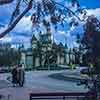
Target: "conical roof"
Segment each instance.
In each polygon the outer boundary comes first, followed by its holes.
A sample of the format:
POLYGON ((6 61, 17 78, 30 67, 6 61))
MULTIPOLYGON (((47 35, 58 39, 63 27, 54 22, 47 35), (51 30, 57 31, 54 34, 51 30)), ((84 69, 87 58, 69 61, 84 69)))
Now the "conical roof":
POLYGON ((37 39, 33 33, 32 40, 32 41, 34 40, 38 40, 37 39))

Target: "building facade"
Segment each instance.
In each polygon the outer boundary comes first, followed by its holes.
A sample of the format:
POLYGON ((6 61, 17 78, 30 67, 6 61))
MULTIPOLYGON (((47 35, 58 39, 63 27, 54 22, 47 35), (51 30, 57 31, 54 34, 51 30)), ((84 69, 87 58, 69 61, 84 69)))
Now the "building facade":
POLYGON ((64 45, 61 43, 58 44, 56 43, 52 40, 52 36, 50 28, 48 28, 47 31, 48 32, 44 34, 40 33, 39 36, 38 40, 33 33, 33 35, 31 41, 31 45, 32 47, 24 52, 22 52, 22 62, 24 62, 26 67, 26 68, 30 68, 37 69, 37 68, 42 69, 40 68, 48 67, 48 70, 53 64, 53 66, 57 65, 55 66, 60 65, 65 65, 65 66, 73 64, 80 64, 80 60, 82 62, 81 60, 82 56, 79 52, 81 52, 77 49, 79 48, 73 48, 75 49, 71 48, 73 49, 67 47, 67 44, 64 45))
POLYGON ((48 29, 46 34, 41 34, 40 32, 38 40, 33 33, 33 35, 31 41, 31 45, 32 47, 28 49, 27 50, 22 52, 21 62, 23 62, 25 64, 26 68, 30 68, 35 69, 39 68, 40 69, 46 67, 48 67, 48 70, 53 64, 53 66, 57 65, 55 66, 59 65, 63 65, 67 67, 67 65, 75 64, 79 64, 83 61, 81 61, 82 55, 80 54, 78 49, 76 48, 73 49, 72 47, 72 49, 67 47, 67 44, 63 45, 62 43, 56 44, 58 43, 53 42, 51 36, 52 38, 51 34, 52 36, 50 29, 48 29))
POLYGON ((33 67, 37 67, 41 66, 40 67, 44 66, 57 65, 67 65, 71 63, 75 63, 75 55, 72 49, 68 49, 67 44, 63 45, 62 43, 57 44, 54 42, 53 42, 51 38, 52 36, 50 29, 48 29, 46 34, 41 34, 40 32, 39 39, 36 38, 34 34, 32 37, 31 43, 32 45, 32 51, 33 63, 33 67))

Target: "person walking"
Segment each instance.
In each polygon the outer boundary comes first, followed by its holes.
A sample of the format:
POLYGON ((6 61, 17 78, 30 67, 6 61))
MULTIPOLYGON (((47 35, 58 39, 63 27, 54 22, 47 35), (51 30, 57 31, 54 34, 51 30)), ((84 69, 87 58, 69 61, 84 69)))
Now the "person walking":
POLYGON ((20 64, 18 70, 18 82, 20 87, 23 87, 25 78, 25 75, 24 68, 22 68, 22 64, 20 64))
POLYGON ((12 81, 13 87, 15 87, 17 83, 17 66, 14 66, 11 73, 12 75, 12 81))

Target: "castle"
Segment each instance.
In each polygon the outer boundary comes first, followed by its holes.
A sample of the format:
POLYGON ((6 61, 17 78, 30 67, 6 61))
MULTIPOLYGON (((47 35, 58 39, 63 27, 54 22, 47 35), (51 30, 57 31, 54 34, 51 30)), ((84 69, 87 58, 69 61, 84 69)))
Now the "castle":
POLYGON ((69 55, 67 52, 68 49, 67 44, 63 45, 62 43, 57 44, 53 41, 52 36, 52 34, 50 28, 48 28, 46 33, 45 34, 41 34, 40 32, 39 37, 39 39, 36 38, 34 34, 33 35, 31 40, 32 48, 33 65, 33 67, 41 66, 45 66, 43 67, 50 65, 48 66, 53 65, 66 65, 70 62, 69 60, 73 59, 74 61, 75 57, 71 52, 70 54, 70 58, 69 55))
POLYGON ((81 60, 78 53, 74 51, 76 50, 75 49, 71 49, 67 47, 67 44, 63 45, 62 43, 57 44, 57 43, 53 41, 52 37, 52 33, 50 29, 51 28, 48 28, 46 33, 44 34, 43 35, 40 31, 39 38, 36 38, 35 34, 34 36, 34 32, 32 37, 31 40, 31 48, 26 51, 27 52, 22 52, 22 58, 25 63, 25 64, 27 67, 27 68, 29 67, 35 69, 43 67, 48 67, 49 69, 51 65, 52 66, 53 64, 53 66, 57 65, 55 66, 61 65, 65 65, 65 66, 69 64, 69 65, 73 63, 74 64, 79 64, 81 60))

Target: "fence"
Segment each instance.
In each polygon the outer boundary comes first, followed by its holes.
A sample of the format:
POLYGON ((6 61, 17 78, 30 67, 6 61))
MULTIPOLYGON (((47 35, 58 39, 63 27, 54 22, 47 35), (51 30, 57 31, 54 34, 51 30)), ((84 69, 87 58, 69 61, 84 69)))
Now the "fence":
POLYGON ((52 92, 48 93, 31 93, 30 96, 30 100, 96 100, 96 94, 91 92, 83 93, 73 93, 59 92, 50 93, 52 92))

